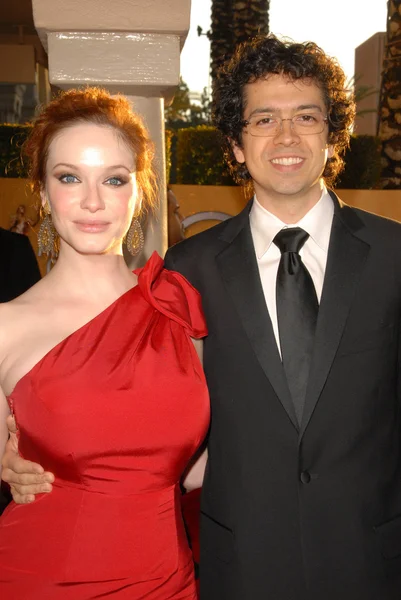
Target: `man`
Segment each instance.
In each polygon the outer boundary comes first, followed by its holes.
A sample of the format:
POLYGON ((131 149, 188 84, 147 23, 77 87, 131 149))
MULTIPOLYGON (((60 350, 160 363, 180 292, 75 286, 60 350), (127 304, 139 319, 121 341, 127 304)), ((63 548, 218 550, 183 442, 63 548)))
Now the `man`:
MULTIPOLYGON (((344 72, 314 44, 293 44, 270 37, 244 45, 221 74, 215 91, 215 122, 228 141, 227 156, 238 181, 252 185, 256 196, 241 214, 168 250, 166 265, 183 273, 202 293, 209 330, 204 349, 204 365, 210 390, 212 409, 208 460, 203 487, 201 535, 201 598, 207 600, 398 600, 401 596, 401 398, 400 369, 401 229, 398 224, 343 205, 332 191, 326 192, 341 167, 340 153, 347 145, 355 107, 344 89, 344 72)), ((7 462, 22 473, 28 467, 10 455, 7 462)), ((35 475, 18 476, 5 472, 14 482, 35 480, 35 475)), ((31 488, 18 487, 23 496, 31 488)))
POLYGON ((8 302, 24 292, 40 279, 40 272, 33 249, 27 236, 19 234, 0 228, 0 302, 8 302))

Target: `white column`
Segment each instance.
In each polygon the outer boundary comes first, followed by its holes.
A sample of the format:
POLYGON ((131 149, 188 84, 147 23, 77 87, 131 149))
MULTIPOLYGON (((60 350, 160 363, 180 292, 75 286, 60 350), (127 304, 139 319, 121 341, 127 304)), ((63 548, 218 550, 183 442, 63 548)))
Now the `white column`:
POLYGON ((162 258, 167 250, 168 235, 167 234, 167 198, 166 191, 167 187, 166 176, 164 129, 164 100, 160 98, 148 98, 137 96, 127 96, 132 104, 134 111, 139 113, 142 117, 149 131, 151 137, 155 144, 155 160, 158 174, 159 190, 159 202, 150 218, 143 225, 145 237, 145 243, 144 250, 141 257, 136 258, 126 256, 127 263, 132 268, 146 261, 155 249, 162 258))

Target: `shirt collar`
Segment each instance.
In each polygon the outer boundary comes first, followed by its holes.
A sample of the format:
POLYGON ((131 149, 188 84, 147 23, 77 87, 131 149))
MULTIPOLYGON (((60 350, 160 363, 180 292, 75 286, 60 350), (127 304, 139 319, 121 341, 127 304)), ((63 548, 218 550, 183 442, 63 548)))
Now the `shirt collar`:
POLYGON ((262 258, 272 243, 275 236, 281 229, 289 227, 300 227, 305 230, 318 246, 327 253, 329 244, 330 234, 334 210, 333 202, 325 186, 323 186, 322 194, 319 200, 298 223, 289 225, 285 223, 261 206, 255 195, 250 215, 250 226, 256 253, 258 259, 262 258))

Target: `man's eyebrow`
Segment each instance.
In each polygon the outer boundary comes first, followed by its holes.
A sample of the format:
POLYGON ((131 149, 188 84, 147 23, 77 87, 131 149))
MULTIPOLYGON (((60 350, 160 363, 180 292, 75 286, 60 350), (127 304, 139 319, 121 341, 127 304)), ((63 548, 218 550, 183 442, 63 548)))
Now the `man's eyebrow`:
POLYGON ((248 118, 258 114, 271 114, 278 111, 277 110, 277 109, 270 107, 261 107, 254 109, 250 114, 248 118))
MULTIPOLYGON (((280 112, 278 108, 271 107, 265 106, 267 107, 260 107, 253 110, 250 114, 248 118, 252 117, 253 115, 264 114, 274 114, 280 112)), ((317 104, 303 104, 293 108, 294 112, 305 110, 310 110, 312 109, 320 111, 318 112, 323 112, 321 106, 317 104)))
POLYGON ((323 112, 321 106, 317 104, 304 104, 306 105, 301 105, 296 108, 296 110, 304 110, 315 109, 321 112, 323 112))

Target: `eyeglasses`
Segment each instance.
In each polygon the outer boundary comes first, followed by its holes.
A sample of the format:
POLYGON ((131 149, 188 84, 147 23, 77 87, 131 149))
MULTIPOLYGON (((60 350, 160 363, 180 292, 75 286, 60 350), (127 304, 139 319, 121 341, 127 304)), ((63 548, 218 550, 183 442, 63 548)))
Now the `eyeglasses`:
POLYGON ((265 137, 274 137, 283 131, 283 121, 290 121, 292 130, 297 135, 309 135, 321 133, 329 119, 320 113, 299 113, 290 118, 283 119, 279 117, 269 114, 258 114, 254 115, 248 120, 244 120, 242 124, 252 136, 265 137))

